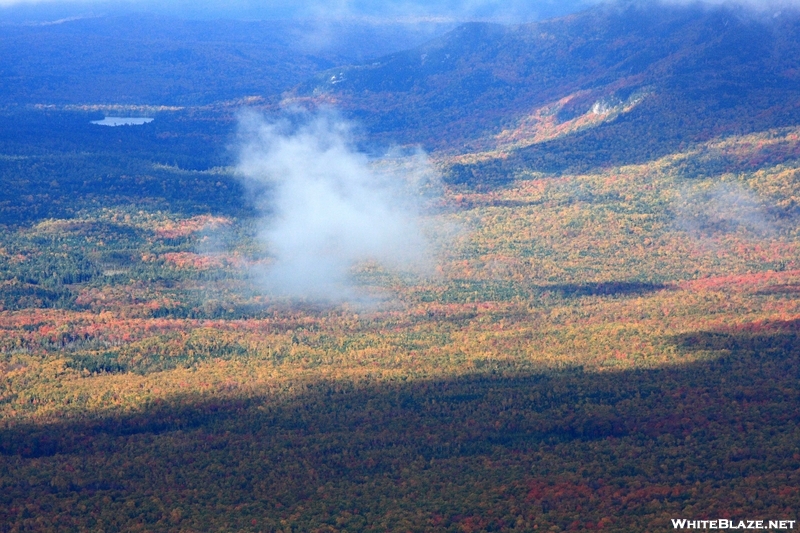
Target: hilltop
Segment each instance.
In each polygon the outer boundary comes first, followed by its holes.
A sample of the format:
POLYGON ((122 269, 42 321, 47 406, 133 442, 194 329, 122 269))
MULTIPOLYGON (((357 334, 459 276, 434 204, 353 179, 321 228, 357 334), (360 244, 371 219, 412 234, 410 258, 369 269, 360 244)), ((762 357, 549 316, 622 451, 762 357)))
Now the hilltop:
POLYGON ((365 123, 371 137, 391 142, 419 143, 429 149, 460 157, 450 161, 481 164, 454 169, 454 181, 504 180, 524 168, 550 172, 585 170, 604 165, 644 162, 667 154, 679 147, 728 134, 743 134, 797 123, 800 118, 799 96, 800 16, 790 11, 768 19, 728 8, 634 7, 600 7, 558 19, 514 26, 475 23, 464 25, 427 44, 362 64, 327 70, 293 91, 297 100, 324 103, 341 108, 365 123))

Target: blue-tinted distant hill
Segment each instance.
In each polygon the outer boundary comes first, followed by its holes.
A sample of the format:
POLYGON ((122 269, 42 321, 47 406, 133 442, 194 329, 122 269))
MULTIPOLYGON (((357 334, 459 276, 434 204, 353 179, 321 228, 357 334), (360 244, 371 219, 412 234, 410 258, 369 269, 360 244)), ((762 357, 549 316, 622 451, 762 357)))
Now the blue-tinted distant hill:
MULTIPOLYGON (((483 23, 468 23, 414 48, 377 57, 369 57, 441 27, 404 34, 402 25, 301 26, 296 22, 243 22, 173 21, 152 17, 125 17, 78 20, 49 26, 5 26, 0 51, 0 105, 5 121, 0 136, 0 153, 9 156, 2 165, 5 177, 36 176, 30 187, 57 181, 89 184, 88 175, 128 176, 145 173, 152 163, 200 172, 230 164, 227 145, 235 128, 235 111, 242 103, 207 105, 252 94, 267 98, 248 101, 273 112, 283 103, 337 106, 345 115, 357 118, 365 141, 381 148, 393 144, 418 144, 437 154, 451 182, 493 186, 528 171, 571 172, 652 160, 714 138, 800 124, 800 17, 791 11, 766 18, 731 9, 684 7, 601 7, 559 19, 513 26, 483 23), (128 131, 107 131, 88 124, 103 108, 41 110, 24 104, 164 104, 190 107, 158 114, 154 124, 128 131), (42 165, 37 157, 62 158, 61 167, 42 165)), ((165 197, 171 202, 184 194, 179 187, 165 197)))
POLYGON ((292 87, 319 71, 337 65, 361 61, 419 44, 454 26, 448 22, 392 22, 362 19, 323 21, 274 20, 269 21, 181 20, 145 15, 126 15, 84 18, 51 23, 0 25, 0 104, 115 104, 200 105, 248 96, 272 96, 292 87))

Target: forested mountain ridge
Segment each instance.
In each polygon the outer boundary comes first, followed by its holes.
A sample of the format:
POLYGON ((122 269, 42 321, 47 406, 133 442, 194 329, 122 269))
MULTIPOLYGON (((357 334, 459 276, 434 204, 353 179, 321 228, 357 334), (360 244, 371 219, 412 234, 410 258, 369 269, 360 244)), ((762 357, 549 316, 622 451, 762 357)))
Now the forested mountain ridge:
POLYGON ((650 7, 637 6, 601 7, 558 19, 515 26, 476 23, 464 25, 425 45, 357 66, 327 70, 295 91, 298 98, 330 103, 348 111, 367 124, 371 135, 402 142, 420 143, 433 150, 460 153, 501 151, 507 161, 483 163, 479 172, 491 177, 526 164, 550 171, 612 163, 639 162, 664 155, 683 142, 703 141, 725 133, 744 133, 797 123, 800 116, 798 79, 800 70, 800 16, 788 11, 768 19, 728 8, 650 7))
POLYGON ((356 20, 276 20, 254 21, 220 20, 185 20, 142 14, 121 16, 99 16, 35 24, 0 24, 0 105, 21 104, 133 104, 194 106, 251 96, 270 97, 285 91, 321 70, 343 63, 354 62, 414 45, 453 26, 450 22, 403 22, 356 20))

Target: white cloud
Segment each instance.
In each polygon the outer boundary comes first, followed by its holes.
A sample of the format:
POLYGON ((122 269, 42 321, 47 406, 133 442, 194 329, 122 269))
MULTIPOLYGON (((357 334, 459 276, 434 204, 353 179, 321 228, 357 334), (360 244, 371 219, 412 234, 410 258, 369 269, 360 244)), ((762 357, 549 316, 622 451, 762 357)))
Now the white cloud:
MULTIPOLYGON (((759 10, 779 10, 785 8, 800 6, 800 0, 640 0, 638 3, 642 5, 670 5, 693 6, 733 6, 749 8, 759 10)), ((604 3, 608 4, 623 3, 625 0, 595 0, 594 3, 604 3)))
POLYGON ((544 18, 577 10, 588 4, 590 0, 505 0, 441 0, 434 2, 424 2, 420 0, 299 0, 273 0, 267 3, 254 0, 233 0, 225 3, 214 0, 175 0, 164 2, 153 0, 0 0, 0 8, 40 7, 85 9, 89 7, 109 12, 138 10, 196 16, 260 18, 281 17, 296 17, 330 19, 366 16, 393 19, 451 20, 490 19, 509 22, 515 22, 544 18))
POLYGON ((764 202, 752 192, 735 183, 722 182, 700 190, 684 190, 675 206, 677 227, 692 236, 702 240, 723 234, 740 232, 756 237, 763 237, 774 233, 776 229, 770 219, 764 202))
POLYGON ((329 111, 313 115, 301 114, 270 122, 260 115, 250 112, 242 115, 240 123, 240 154, 238 170, 262 216, 260 235, 275 263, 257 275, 260 281, 271 293, 292 297, 324 301, 357 300, 362 298, 352 278, 352 269, 365 262, 375 262, 389 268, 404 270, 423 270, 429 263, 431 245, 423 234, 418 196, 420 182, 435 179, 424 155, 418 154, 379 171, 366 155, 356 150, 351 142, 350 125, 329 111))

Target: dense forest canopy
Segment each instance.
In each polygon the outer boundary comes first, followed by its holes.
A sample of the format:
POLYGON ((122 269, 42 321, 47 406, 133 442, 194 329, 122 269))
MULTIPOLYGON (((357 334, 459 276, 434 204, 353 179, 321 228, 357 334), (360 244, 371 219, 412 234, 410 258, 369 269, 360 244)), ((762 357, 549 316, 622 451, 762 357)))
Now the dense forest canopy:
POLYGON ((797 520, 800 480, 800 124, 798 91, 800 16, 788 9, 777 15, 726 6, 625 5, 524 24, 430 22, 429 26, 354 24, 340 27, 349 39, 320 48, 296 39, 299 22, 214 22, 121 15, 43 25, 4 24, 0 31, 0 213, 0 531, 663 531, 676 519, 797 520), (349 290, 332 295, 276 290, 274 268, 342 259, 336 266, 349 290), (285 261, 314 230, 323 234, 306 263, 285 261), (403 243, 413 242, 425 268, 398 269, 403 243), (110 127, 91 124, 105 116, 153 118, 146 124, 110 127), (410 242, 398 238, 397 228, 419 232, 410 242))

